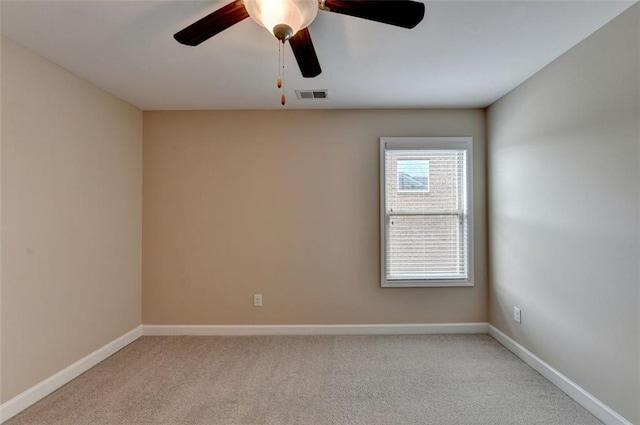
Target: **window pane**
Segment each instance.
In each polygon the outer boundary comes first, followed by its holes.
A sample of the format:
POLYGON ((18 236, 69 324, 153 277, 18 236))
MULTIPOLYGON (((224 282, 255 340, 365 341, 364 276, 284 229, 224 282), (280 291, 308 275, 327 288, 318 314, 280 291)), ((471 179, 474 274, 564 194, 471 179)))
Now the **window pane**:
POLYGON ((460 226, 460 217, 456 215, 416 216, 398 216, 390 215, 389 219, 387 241, 387 279, 466 278, 466 226, 460 226))
POLYGON ((400 150, 386 152, 385 158, 386 212, 405 211, 452 211, 464 209, 465 198, 464 189, 466 182, 465 172, 466 162, 466 152, 461 150, 419 150, 415 151, 400 150))

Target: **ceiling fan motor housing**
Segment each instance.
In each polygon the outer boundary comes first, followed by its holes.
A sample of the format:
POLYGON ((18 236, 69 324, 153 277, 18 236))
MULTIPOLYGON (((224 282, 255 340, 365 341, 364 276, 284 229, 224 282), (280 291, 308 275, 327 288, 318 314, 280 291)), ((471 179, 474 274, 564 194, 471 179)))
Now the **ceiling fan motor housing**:
POLYGON ((275 37, 283 43, 291 38, 294 34, 292 27, 286 24, 278 24, 273 27, 272 33, 275 37))

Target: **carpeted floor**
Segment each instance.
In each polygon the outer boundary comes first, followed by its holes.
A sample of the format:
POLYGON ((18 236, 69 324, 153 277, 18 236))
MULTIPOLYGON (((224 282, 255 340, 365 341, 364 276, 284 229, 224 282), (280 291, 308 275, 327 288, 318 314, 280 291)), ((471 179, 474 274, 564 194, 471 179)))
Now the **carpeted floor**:
POLYGON ((579 425, 601 424, 597 419, 487 335, 415 335, 402 336, 143 337, 12 419, 6 425, 32 424, 99 425, 171 424, 270 425, 413 425, 498 425, 502 424, 579 425))

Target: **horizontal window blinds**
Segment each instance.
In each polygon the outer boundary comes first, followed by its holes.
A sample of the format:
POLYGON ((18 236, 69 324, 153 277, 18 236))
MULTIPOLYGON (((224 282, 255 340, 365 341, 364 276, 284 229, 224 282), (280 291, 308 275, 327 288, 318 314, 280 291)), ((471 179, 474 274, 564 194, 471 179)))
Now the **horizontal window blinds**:
POLYGON ((447 279, 466 279, 468 270, 467 179, 467 151, 463 149, 402 149, 396 150, 385 148, 385 167, 385 203, 384 207, 386 236, 386 280, 447 279))

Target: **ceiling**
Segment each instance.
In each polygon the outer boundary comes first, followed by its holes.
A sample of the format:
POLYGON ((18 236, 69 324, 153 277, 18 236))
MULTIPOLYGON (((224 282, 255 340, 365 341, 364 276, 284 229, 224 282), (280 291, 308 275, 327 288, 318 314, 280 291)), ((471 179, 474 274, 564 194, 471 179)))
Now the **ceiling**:
MULTIPOLYGON (((347 16, 321 11, 309 28, 323 71, 319 77, 303 79, 290 49, 286 46, 285 86, 288 98, 286 108, 387 108, 484 107, 489 105, 632 5, 634 1, 446 1, 425 1, 426 17, 416 28, 409 30, 347 16), (329 89, 329 99, 297 100, 294 89, 329 89)), ((279 92, 275 84, 278 71, 278 41, 249 18, 195 47, 187 47, 176 42, 171 35, 231 1, 140 1, 136 0, 82 1, 1 1, 0 8, 2 34, 107 91, 144 110, 207 109, 280 109, 279 92)))

